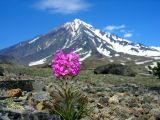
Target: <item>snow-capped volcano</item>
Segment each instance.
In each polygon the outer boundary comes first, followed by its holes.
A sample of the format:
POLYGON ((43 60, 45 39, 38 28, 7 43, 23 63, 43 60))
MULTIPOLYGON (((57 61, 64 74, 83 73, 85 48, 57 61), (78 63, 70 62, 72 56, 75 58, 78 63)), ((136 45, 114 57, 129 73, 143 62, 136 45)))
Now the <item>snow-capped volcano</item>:
POLYGON ((28 65, 32 66, 30 65, 42 64, 44 63, 55 54, 58 49, 60 48, 63 50, 68 52, 74 48, 75 52, 80 54, 80 60, 82 61, 90 57, 94 56, 95 58, 112 57, 118 57, 126 55, 142 56, 154 58, 154 57, 159 58, 160 54, 160 49, 159 49, 155 47, 151 47, 145 46, 141 44, 137 44, 119 37, 114 35, 110 33, 107 33, 95 28, 91 25, 86 23, 85 22, 78 19, 75 19, 74 21, 68 22, 61 26, 54 29, 48 33, 34 38, 30 40, 23 42, 0 51, 0 55, 12 56, 16 58, 22 63, 28 65))

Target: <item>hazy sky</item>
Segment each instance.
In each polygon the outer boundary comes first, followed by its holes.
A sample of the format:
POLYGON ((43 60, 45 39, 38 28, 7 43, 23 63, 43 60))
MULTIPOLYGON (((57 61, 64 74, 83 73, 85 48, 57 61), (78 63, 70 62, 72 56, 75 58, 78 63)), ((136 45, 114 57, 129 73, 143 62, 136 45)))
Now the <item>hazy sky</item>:
POLYGON ((68 21, 78 18, 92 25, 97 28, 107 31, 132 41, 141 43, 147 45, 156 46, 160 46, 160 0, 0 0, 0 49, 4 48, 22 41, 28 40, 33 38, 38 35, 43 34, 68 21))

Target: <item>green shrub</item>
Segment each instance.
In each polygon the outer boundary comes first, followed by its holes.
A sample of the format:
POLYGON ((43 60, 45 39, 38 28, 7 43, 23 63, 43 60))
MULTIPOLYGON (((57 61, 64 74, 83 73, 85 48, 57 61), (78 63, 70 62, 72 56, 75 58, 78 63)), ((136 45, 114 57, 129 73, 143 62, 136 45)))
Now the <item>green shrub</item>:
POLYGON ((153 67, 149 66, 148 67, 150 71, 150 73, 156 76, 160 79, 160 62, 157 62, 157 66, 153 67))
POLYGON ((15 102, 14 101, 12 98, 8 98, 4 100, 0 100, 0 106, 3 105, 1 106, 6 106, 7 108, 14 109, 24 110, 24 107, 15 102))
POLYGON ((84 117, 89 116, 91 109, 88 108, 88 100, 86 96, 82 93, 80 92, 79 88, 74 85, 71 83, 65 81, 61 82, 59 81, 54 88, 54 91, 53 89, 51 93, 50 91, 50 95, 52 99, 52 100, 49 106, 48 106, 51 111, 59 115, 65 120, 78 120, 84 117))

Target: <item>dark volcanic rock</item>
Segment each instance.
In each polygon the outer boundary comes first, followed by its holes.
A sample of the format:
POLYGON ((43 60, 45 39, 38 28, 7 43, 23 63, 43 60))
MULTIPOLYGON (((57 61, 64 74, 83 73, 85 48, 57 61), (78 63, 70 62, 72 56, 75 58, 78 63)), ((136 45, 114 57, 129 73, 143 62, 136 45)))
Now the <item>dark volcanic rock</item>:
POLYGON ((111 88, 112 91, 117 92, 129 92, 135 95, 135 96, 139 96, 140 95, 148 92, 148 89, 142 86, 138 86, 135 84, 119 84, 121 85, 116 85, 111 88))
POLYGON ((97 67, 94 71, 95 74, 113 74, 120 75, 129 76, 133 76, 133 78, 136 74, 131 68, 125 65, 117 64, 110 64, 106 65, 97 67))
POLYGON ((160 87, 150 87, 149 89, 150 91, 154 91, 160 93, 160 87))
POLYGON ((33 86, 32 83, 33 85, 34 80, 25 80, 19 81, 21 80, 17 81, 12 80, 14 81, 9 80, 7 81, 0 81, 0 89, 14 89, 19 88, 23 90, 24 91, 29 91, 33 90, 33 86))
POLYGON ((156 120, 160 120, 160 113, 154 117, 156 117, 156 120))
POLYGON ((4 72, 5 72, 3 68, 1 66, 0 69, 0 76, 4 76, 4 72))
POLYGON ((18 110, 11 110, 3 108, 0 108, 0 120, 61 120, 61 119, 60 117, 56 115, 52 115, 48 113, 35 111, 36 112, 22 112, 18 110))

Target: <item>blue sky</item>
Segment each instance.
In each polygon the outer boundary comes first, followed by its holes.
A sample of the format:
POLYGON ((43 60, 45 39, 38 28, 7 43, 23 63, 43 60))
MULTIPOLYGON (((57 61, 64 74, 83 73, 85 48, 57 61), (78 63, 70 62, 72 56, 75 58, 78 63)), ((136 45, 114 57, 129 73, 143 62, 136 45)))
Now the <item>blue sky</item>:
POLYGON ((129 40, 147 45, 156 46, 160 46, 160 0, 1 0, 0 3, 0 49, 4 48, 17 43, 23 41, 34 38, 36 36, 43 34, 68 21, 78 18, 96 27, 97 28, 105 30, 103 31, 108 31, 129 40))

